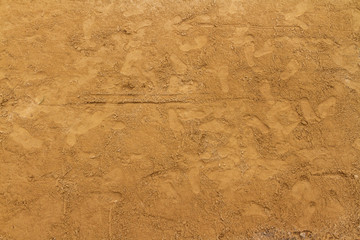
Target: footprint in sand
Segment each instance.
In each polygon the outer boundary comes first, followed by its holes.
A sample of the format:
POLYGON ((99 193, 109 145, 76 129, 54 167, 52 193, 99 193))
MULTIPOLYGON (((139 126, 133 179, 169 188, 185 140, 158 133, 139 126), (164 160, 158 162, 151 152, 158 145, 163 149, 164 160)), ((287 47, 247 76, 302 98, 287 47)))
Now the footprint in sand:
POLYGON ((360 10, 359 8, 357 9, 353 9, 351 13, 351 14, 353 17, 353 28, 354 32, 356 32, 360 31, 360 10))
POLYGON ((346 86, 354 90, 360 94, 360 82, 356 82, 352 80, 346 79, 345 78, 344 82, 346 86))
POLYGON ((250 42, 245 45, 244 50, 245 57, 249 66, 252 67, 255 65, 254 58, 255 46, 253 42, 250 42))
POLYGON ((358 138, 353 142, 352 146, 356 149, 360 151, 360 138, 358 138))
POLYGON ((197 194, 200 193, 200 180, 199 171, 199 167, 194 167, 188 171, 188 177, 193 193, 197 194))
POLYGON ((313 109, 308 100, 309 99, 302 99, 300 100, 300 104, 303 114, 304 118, 309 122, 313 122, 318 121, 320 120, 315 113, 313 109))
POLYGON ((286 80, 293 76, 300 68, 300 65, 296 60, 292 59, 287 65, 285 71, 281 73, 280 77, 282 80, 286 80))
POLYGON ((171 78, 170 76, 168 90, 171 93, 175 94, 184 93, 188 93, 195 92, 198 87, 198 85, 196 82, 192 81, 186 82, 186 83, 176 76, 172 76, 171 78))
POLYGON ((265 81, 263 85, 261 86, 259 90, 260 90, 260 91, 264 97, 268 104, 273 105, 275 102, 274 97, 272 95, 271 91, 271 87, 268 81, 265 81))
POLYGON ((17 125, 14 125, 13 130, 10 135, 10 138, 16 142, 20 144, 27 150, 29 150, 39 148, 42 146, 42 141, 34 137, 25 129, 17 125))
POLYGON ((205 36, 198 36, 197 38, 196 36, 193 42, 190 42, 180 45, 180 50, 183 51, 187 52, 187 51, 199 49, 203 47, 207 44, 207 37, 205 36))
POLYGON ((339 48, 333 53, 332 58, 335 63, 336 64, 347 71, 352 74, 356 73, 359 69, 360 63, 359 52, 359 48, 355 45, 352 45, 348 46, 339 48))
POLYGON ((252 35, 248 34, 247 35, 248 27, 239 27, 237 28, 236 28, 234 33, 230 40, 234 45, 239 47, 243 47, 245 57, 248 64, 251 67, 255 65, 254 58, 255 49, 254 38, 252 35))
POLYGON ((249 203, 251 204, 247 204, 244 209, 244 216, 250 216, 265 217, 267 216, 265 211, 264 207, 261 206, 255 203, 249 203))
POLYGON ((219 14, 221 16, 227 16, 235 14, 239 14, 244 13, 244 11, 243 4, 241 0, 222 0, 217 2, 219 14))
POLYGON ((102 112, 96 112, 92 115, 84 115, 77 120, 71 127, 69 131, 68 135, 66 139, 67 144, 71 146, 75 145, 77 138, 76 140, 77 135, 81 135, 87 133, 90 129, 94 128, 100 124, 107 116, 102 112))
POLYGON ((222 66, 220 66, 217 70, 217 74, 219 79, 222 92, 227 93, 229 91, 228 80, 228 66, 224 65, 222 66))
POLYGON ((94 25, 95 18, 93 17, 88 19, 83 22, 83 31, 85 40, 87 41, 91 38, 93 23, 94 25))
POLYGON ((234 45, 238 46, 242 46, 247 43, 254 41, 254 37, 246 33, 250 29, 247 27, 237 27, 234 32, 232 37, 229 39, 234 45))
POLYGON ((176 73, 181 75, 186 73, 187 69, 187 66, 183 63, 179 57, 173 54, 170 56, 170 60, 174 68, 176 73))
POLYGON ((305 30, 308 29, 308 25, 302 21, 297 18, 301 16, 307 11, 310 10, 312 6, 310 0, 305 0, 305 1, 298 3, 295 7, 294 11, 293 11, 289 13, 285 14, 285 20, 290 24, 294 24, 299 26, 303 29, 305 30))
POLYGON ((258 57, 256 58, 272 53, 274 51, 274 47, 272 41, 272 40, 268 39, 270 40, 267 40, 264 44, 262 48, 254 52, 254 57, 258 57))
POLYGON ((203 131, 212 132, 229 132, 229 130, 225 124, 218 120, 212 120, 212 121, 205 123, 199 126, 199 130, 203 131))
POLYGON ((298 125, 299 121, 300 121, 297 113, 293 110, 292 109, 291 104, 288 102, 276 102, 271 108, 268 112, 267 115, 266 123, 272 131, 274 131, 275 136, 279 139, 282 139, 291 133, 294 128, 298 125))
POLYGON ((262 132, 264 134, 265 134, 269 132, 269 127, 265 124, 258 118, 255 116, 248 116, 244 119, 246 119, 246 124, 251 127, 256 128, 262 132))
POLYGON ((326 100, 319 104, 317 109, 320 117, 322 118, 326 118, 326 117, 334 114, 335 113, 335 109, 336 99, 335 97, 331 97, 327 99, 326 100))
POLYGON ((298 206, 303 208, 303 215, 299 218, 298 223, 302 225, 304 224, 308 224, 310 222, 311 218, 314 213, 316 209, 316 203, 318 200, 320 196, 318 192, 314 190, 310 183, 307 181, 299 181, 292 187, 291 194, 292 198, 296 201, 293 202, 298 206))
POLYGON ((209 109, 201 107, 189 106, 187 106, 180 109, 179 109, 178 113, 179 117, 182 121, 197 120, 202 119, 209 115, 211 113, 211 109, 209 109))
POLYGON ((121 3, 120 5, 121 7, 119 8, 123 9, 123 14, 126 18, 127 17, 135 16, 143 14, 146 9, 146 1, 129 1, 127 2, 123 2, 123 6, 121 3))
POLYGON ((168 112, 168 116, 170 128, 174 131, 179 132, 184 132, 184 128, 181 122, 178 118, 178 115, 174 109, 169 109, 168 112))
POLYGON ((137 67, 137 65, 139 61, 142 57, 142 51, 140 50, 134 50, 126 55, 125 61, 121 69, 121 73, 127 76, 138 75, 140 71, 137 67))

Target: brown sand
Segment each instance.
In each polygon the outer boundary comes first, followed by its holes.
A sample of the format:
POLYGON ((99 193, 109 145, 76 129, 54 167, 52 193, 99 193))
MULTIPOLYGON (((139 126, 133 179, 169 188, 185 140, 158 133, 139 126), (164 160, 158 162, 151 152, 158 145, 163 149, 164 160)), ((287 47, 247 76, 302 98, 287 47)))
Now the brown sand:
POLYGON ((360 237, 360 69, 360 0, 143 0, 33 0, 0 0, 0 240, 40 240, 190 239, 355 239, 360 237))

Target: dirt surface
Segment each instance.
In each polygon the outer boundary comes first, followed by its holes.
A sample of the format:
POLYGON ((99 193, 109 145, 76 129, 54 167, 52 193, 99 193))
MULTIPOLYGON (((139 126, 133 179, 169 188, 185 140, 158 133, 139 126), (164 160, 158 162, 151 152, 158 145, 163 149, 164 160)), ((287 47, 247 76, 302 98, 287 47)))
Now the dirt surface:
POLYGON ((56 240, 178 239, 360 239, 360 117, 360 2, 347 0, 195 0, 84 1, 66 0, 0 0, 0 240, 56 240))

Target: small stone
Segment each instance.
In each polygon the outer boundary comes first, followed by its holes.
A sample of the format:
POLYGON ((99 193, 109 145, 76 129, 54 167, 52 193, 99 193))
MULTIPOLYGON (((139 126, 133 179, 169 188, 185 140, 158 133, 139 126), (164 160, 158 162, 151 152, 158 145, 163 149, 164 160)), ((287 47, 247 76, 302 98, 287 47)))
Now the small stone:
POLYGON ((300 237, 305 238, 306 238, 306 234, 307 233, 303 232, 301 234, 300 232, 300 237))
POLYGON ((306 120, 302 120, 301 123, 303 125, 308 125, 308 122, 306 120))
POLYGON ((357 179, 360 177, 358 175, 354 175, 354 178, 357 179))

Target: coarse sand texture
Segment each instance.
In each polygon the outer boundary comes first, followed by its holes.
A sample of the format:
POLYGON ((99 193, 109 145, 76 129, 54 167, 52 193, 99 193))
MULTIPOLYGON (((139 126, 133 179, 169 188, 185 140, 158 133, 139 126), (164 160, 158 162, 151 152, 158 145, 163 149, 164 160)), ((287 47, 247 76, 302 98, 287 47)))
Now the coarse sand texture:
POLYGON ((241 240, 360 239, 360 0, 0 0, 0 240, 241 240))

